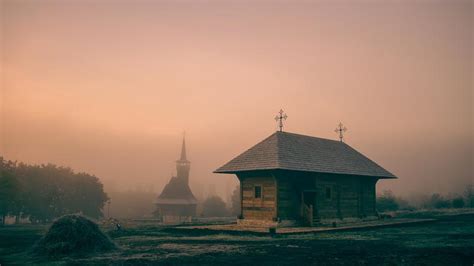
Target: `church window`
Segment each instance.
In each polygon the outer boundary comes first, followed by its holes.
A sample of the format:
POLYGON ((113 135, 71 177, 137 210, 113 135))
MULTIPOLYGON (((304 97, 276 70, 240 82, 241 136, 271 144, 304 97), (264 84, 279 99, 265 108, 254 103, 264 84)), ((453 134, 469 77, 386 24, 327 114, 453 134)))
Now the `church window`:
POLYGON ((326 199, 330 200, 331 198, 331 192, 332 192, 330 187, 326 187, 326 192, 325 193, 326 199))
POLYGON ((255 186, 254 191, 255 189, 254 193, 255 191, 255 198, 262 198, 262 187, 260 186, 255 186))

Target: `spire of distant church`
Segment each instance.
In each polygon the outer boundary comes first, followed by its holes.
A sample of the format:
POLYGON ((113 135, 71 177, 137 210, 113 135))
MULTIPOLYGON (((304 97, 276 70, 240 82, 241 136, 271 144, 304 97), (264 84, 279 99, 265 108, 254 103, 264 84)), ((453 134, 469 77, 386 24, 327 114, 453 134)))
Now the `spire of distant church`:
POLYGON ((187 161, 186 154, 185 138, 185 134, 183 134, 182 148, 181 151, 180 161, 187 161))
POLYGON ((180 159, 176 161, 177 178, 181 180, 184 180, 187 184, 189 179, 190 163, 187 159, 186 152, 186 150, 185 137, 183 133, 183 137, 182 146, 180 159))

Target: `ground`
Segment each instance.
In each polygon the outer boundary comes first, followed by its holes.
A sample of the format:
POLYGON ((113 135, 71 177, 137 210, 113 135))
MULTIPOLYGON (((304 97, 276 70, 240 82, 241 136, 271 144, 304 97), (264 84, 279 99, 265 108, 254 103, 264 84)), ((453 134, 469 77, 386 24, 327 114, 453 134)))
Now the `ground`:
POLYGON ((119 251, 95 255, 88 258, 65 258, 54 260, 46 260, 32 257, 28 251, 47 229, 47 225, 24 225, 0 227, 0 265, 23 264, 94 264, 132 265, 162 264, 167 265, 212 264, 216 265, 229 264, 298 265, 305 264, 324 265, 474 265, 474 214, 467 215, 442 217, 433 222, 383 228, 359 229, 355 231, 327 232, 312 234, 267 236, 194 230, 184 230, 147 224, 124 225, 125 229, 119 232, 104 228, 113 240, 120 247, 119 251))

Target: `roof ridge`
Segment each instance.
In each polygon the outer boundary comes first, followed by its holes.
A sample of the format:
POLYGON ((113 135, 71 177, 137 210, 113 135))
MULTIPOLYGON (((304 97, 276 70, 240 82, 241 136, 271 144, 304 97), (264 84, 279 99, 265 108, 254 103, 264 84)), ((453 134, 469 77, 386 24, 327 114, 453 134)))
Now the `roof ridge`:
MULTIPOLYGON (((276 132, 282 134, 280 133, 291 135, 302 137, 305 137, 314 139, 318 139, 322 140, 335 142, 340 143, 342 142, 340 141, 341 140, 337 140, 326 138, 316 137, 314 136, 301 134, 297 133, 282 131, 280 131, 276 132)), ((346 144, 343 142, 341 143, 343 143, 346 144)))

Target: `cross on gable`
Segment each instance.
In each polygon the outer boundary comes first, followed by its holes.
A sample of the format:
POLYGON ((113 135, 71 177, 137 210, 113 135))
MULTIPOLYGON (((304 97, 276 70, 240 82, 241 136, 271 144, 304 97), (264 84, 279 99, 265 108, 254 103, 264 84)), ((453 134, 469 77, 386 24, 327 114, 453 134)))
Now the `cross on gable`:
POLYGON ((288 116, 286 115, 282 109, 279 112, 279 116, 278 114, 275 118, 276 122, 277 120, 279 124, 278 127, 279 125, 279 130, 281 133, 283 126, 283 120, 286 120, 288 116))
POLYGON ((343 126, 342 122, 341 124, 340 122, 338 126, 335 130, 336 133, 339 133, 339 138, 342 143, 343 141, 343 133, 347 131, 347 128, 343 126))

